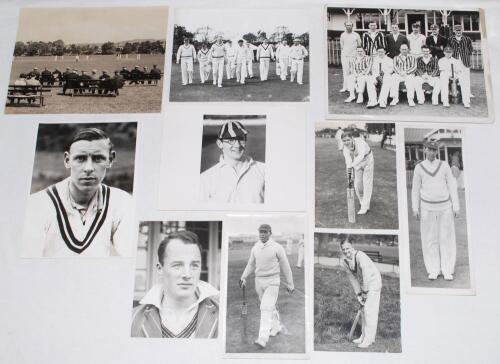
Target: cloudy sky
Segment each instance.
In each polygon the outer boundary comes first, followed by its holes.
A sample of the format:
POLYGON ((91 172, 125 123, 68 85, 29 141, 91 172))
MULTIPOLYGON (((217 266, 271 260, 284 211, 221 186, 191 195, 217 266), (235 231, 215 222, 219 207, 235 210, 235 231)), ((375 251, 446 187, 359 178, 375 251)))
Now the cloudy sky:
POLYGON ((197 28, 208 26, 213 29, 216 33, 222 33, 226 39, 230 39, 234 42, 241 38, 245 34, 251 32, 255 34, 259 30, 265 31, 268 36, 276 31, 276 26, 284 26, 288 27, 289 31, 296 34, 301 34, 309 32, 309 15, 307 11, 301 10, 269 9, 264 10, 260 9, 231 10, 223 9, 176 9, 174 20, 175 24, 184 26, 188 31, 195 32, 197 28))
POLYGON ((168 7, 109 7, 105 8, 23 8, 20 12, 17 41, 52 41, 61 39, 66 43, 101 43, 107 41, 113 42, 137 39, 166 39, 168 16, 168 7))

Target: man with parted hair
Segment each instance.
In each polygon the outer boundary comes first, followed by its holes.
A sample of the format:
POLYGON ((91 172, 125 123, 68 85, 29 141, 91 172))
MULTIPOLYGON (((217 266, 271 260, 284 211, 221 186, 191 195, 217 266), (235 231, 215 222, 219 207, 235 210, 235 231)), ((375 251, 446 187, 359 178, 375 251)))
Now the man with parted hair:
POLYGON ((386 35, 386 48, 388 57, 393 58, 400 54, 400 48, 402 44, 410 45, 406 36, 400 33, 399 24, 391 24, 391 33, 386 35))
POLYGON ((409 53, 417 58, 422 56, 422 48, 426 43, 426 37, 422 34, 421 33, 421 28, 419 23, 414 23, 412 26, 412 33, 411 33, 407 36, 409 43, 409 53))
POLYGON ((218 334, 219 291, 209 283, 199 280, 202 268, 202 250, 198 236, 194 232, 181 230, 167 235, 158 247, 158 262, 156 266, 160 282, 152 287, 140 301, 140 305, 134 308, 133 313, 131 332, 131 337, 182 338, 216 338, 218 334))
POLYGON ((107 169, 111 168, 116 157, 116 153, 110 138, 99 128, 84 128, 77 131, 66 147, 64 153, 64 167, 70 171, 69 177, 30 196, 28 200, 22 249, 22 257, 66 257, 73 256, 104 257, 112 255, 133 256, 133 236, 134 230, 131 216, 133 209, 131 196, 123 190, 105 185, 103 182, 107 169))
POLYGON ((433 87, 432 96, 432 105, 439 105, 440 82, 438 61, 437 57, 432 56, 429 48, 425 44, 422 48, 422 57, 418 58, 417 63, 417 68, 415 74, 415 87, 418 104, 424 104, 425 100, 425 96, 422 85, 427 84, 433 87))
POLYGON ((361 336, 353 341, 360 348, 366 348, 374 343, 376 336, 378 321, 380 298, 382 283, 381 274, 371 259, 364 252, 354 249, 348 238, 341 242, 341 253, 342 251, 341 265, 346 271, 350 282, 356 294, 357 299, 363 308, 362 321, 362 331, 361 336))
POLYGON ((373 58, 373 61, 371 69, 371 78, 367 81, 367 85, 370 101, 367 107, 374 106, 378 103, 381 108, 385 108, 387 106, 387 102, 392 83, 392 78, 394 70, 394 64, 392 59, 386 55, 385 49, 382 47, 377 48, 377 56, 373 58), (375 86, 380 85, 380 91, 378 99, 377 98, 375 86))
POLYGON ((216 142, 218 147, 222 153, 217 164, 208 169, 201 174, 200 191, 200 196, 203 201, 207 202, 230 203, 264 203, 265 181, 265 164, 254 160, 245 154, 247 147, 247 136, 248 132, 241 122, 234 120, 225 122, 221 127, 218 133, 216 142))
POLYGON ((415 74, 417 66, 417 59, 415 56, 408 54, 409 50, 408 45, 403 44, 400 49, 400 54, 394 58, 394 72, 392 78, 392 84, 390 92, 390 96, 392 97, 391 106, 396 106, 399 102, 399 86, 401 82, 404 82, 406 87, 408 104, 412 107, 415 106, 414 100, 415 92, 415 74))
POLYGON ((348 90, 348 86, 349 66, 351 62, 356 56, 356 51, 357 47, 361 46, 361 39, 358 33, 353 31, 353 23, 350 21, 346 21, 344 24, 346 29, 340 36, 341 58, 341 62, 343 74, 343 85, 340 92, 344 92, 348 90))
POLYGON ((378 47, 382 47, 386 48, 386 39, 383 33, 376 30, 378 26, 374 20, 369 23, 369 31, 364 33, 362 39, 362 46, 364 50, 366 55, 373 57, 376 55, 376 51, 378 47))

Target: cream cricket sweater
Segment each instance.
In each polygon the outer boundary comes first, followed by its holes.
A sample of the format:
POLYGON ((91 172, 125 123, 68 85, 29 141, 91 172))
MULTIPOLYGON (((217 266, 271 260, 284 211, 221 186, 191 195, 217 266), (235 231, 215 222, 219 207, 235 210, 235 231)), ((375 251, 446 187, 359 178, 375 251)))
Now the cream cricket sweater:
POLYGON ((458 211, 460 207, 459 204, 456 181, 452 174, 451 169, 446 162, 436 159, 432 163, 427 159, 416 165, 414 171, 412 187, 412 205, 413 211, 418 211, 419 207, 428 210, 436 211, 445 209, 449 206, 451 201, 452 207, 454 211, 458 211))
POLYGON ((256 277, 265 277, 280 276, 280 267, 286 279, 287 286, 293 286, 292 272, 284 249, 280 244, 271 239, 269 239, 265 244, 260 241, 255 243, 251 250, 250 257, 246 267, 241 278, 246 279, 254 270, 256 277))

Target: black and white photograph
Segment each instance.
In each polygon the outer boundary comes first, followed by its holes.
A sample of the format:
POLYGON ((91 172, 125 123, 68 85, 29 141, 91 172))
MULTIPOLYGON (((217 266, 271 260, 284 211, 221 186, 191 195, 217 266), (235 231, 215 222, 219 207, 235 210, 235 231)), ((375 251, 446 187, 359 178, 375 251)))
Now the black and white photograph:
POLYGON ((264 203, 265 193, 265 154, 266 136, 265 115, 204 115, 204 122, 200 174, 200 200, 222 203, 264 203))
POLYGON ((137 122, 125 122, 123 123, 57 124, 39 124, 35 152, 30 195, 27 200, 23 238, 21 244, 21 256, 25 258, 58 257, 103 257, 116 256, 133 257, 135 244, 133 218, 134 212, 133 192, 137 122))
POLYGON ((224 236, 227 243, 227 286, 224 343, 227 357, 270 358, 277 356, 303 358, 306 352, 305 296, 304 269, 304 244, 305 220, 303 215, 287 215, 251 216, 247 215, 224 220, 224 236))
POLYGON ((168 24, 168 7, 151 6, 145 7, 22 8, 19 14, 19 23, 6 100, 5 114, 58 114, 91 113, 159 113, 161 109, 167 28, 168 24))
POLYGON ((335 122, 316 122, 315 135, 315 226, 319 228, 358 229, 374 229, 397 230, 399 225, 398 216, 396 153, 396 136, 394 123, 335 122))
POLYGON ((300 102, 309 101, 309 19, 306 11, 290 9, 248 9, 244 10, 220 9, 186 9, 176 9, 174 16, 174 29, 170 93, 170 101, 179 102, 208 101, 271 101, 300 102))
POLYGON ((139 225, 139 233, 136 260, 133 308, 131 327, 131 337, 142 338, 192 339, 196 338, 209 339, 217 338, 219 330, 219 307, 220 269, 222 221, 142 221, 139 225))
POLYGON ((492 120, 493 115, 488 64, 483 10, 427 9, 354 8, 328 7, 326 11, 328 80, 328 114, 333 117, 364 117, 400 120, 425 120, 429 117, 478 122, 487 122, 492 120))
POLYGON ((455 127, 444 127, 439 129, 405 128, 404 138, 405 142, 406 181, 407 187, 409 243, 411 288, 426 288, 430 292, 474 294, 471 278, 470 252, 468 232, 466 197, 466 185, 464 175, 463 146, 463 130, 455 127))
POLYGON ((304 107, 292 105, 285 108, 276 106, 256 107, 251 104, 238 105, 230 104, 222 108, 216 104, 206 104, 202 109, 189 107, 184 104, 172 103, 169 107, 169 118, 163 124, 163 142, 161 146, 162 153, 159 170, 160 176, 158 206, 160 210, 265 211, 305 211, 306 199, 306 162, 307 154, 305 141, 307 116, 304 107))
POLYGON ((399 265, 399 244, 397 235, 388 235, 315 233, 314 281, 314 351, 367 352, 402 353, 401 338, 400 276, 399 265))

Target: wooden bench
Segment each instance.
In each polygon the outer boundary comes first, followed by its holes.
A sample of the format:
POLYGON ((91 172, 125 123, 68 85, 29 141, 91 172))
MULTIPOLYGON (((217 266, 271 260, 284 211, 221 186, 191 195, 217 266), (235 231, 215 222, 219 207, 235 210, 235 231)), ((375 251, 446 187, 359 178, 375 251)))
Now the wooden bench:
POLYGON ((133 85, 131 84, 140 85, 146 85, 157 86, 162 77, 162 74, 144 74, 143 77, 135 77, 135 75, 131 74, 130 74, 126 77, 124 77, 124 81, 128 81, 127 85, 133 85))
POLYGON ((381 262, 382 260, 382 256, 379 251, 364 251, 364 252, 372 261, 377 262, 381 262))
POLYGON ((7 106, 11 106, 18 105, 20 106, 25 104, 21 104, 21 101, 26 101, 26 105, 35 106, 39 107, 44 106, 44 92, 50 92, 50 89, 45 88, 40 85, 9 85, 8 89, 7 98, 8 101, 7 106))
POLYGON ((71 97, 76 96, 106 96, 115 97, 119 94, 118 89, 113 83, 112 80, 99 80, 90 79, 86 80, 71 80, 64 85, 65 90, 71 90, 71 97))

